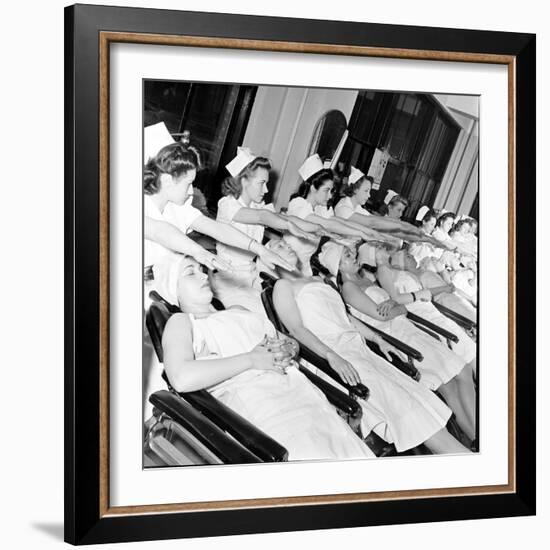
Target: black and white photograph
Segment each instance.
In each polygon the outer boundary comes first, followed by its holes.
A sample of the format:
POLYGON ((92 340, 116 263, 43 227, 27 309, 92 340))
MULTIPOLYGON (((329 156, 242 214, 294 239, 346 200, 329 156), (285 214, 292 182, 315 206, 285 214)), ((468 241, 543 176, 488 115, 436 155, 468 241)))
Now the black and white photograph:
POLYGON ((143 177, 143 339, 142 344, 143 468, 308 461, 375 460, 406 456, 428 461, 431 455, 464 455, 481 451, 479 380, 483 367, 478 358, 478 258, 480 101, 477 95, 252 84, 142 79, 143 177))

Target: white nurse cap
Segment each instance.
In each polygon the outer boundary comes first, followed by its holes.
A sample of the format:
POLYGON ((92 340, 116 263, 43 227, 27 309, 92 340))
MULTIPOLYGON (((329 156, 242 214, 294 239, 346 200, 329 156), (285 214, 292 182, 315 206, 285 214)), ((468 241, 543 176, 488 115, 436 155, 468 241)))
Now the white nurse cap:
POLYGON ((396 192, 390 189, 389 189, 386 194, 384 201, 384 202, 387 206, 392 199, 393 198, 399 194, 396 192))
POLYGON ((238 176, 246 166, 247 166, 257 158, 258 158, 256 154, 255 156, 248 147, 237 147, 237 155, 226 166, 226 168, 230 174, 234 177, 238 176))
POLYGON ((161 122, 144 128, 144 164, 146 164, 150 159, 155 157, 162 148, 175 142, 168 130, 164 122, 161 122))
POLYGON ((348 180, 349 185, 353 185, 363 177, 366 175, 360 170, 352 166, 350 172, 350 174, 348 180))
POLYGON ((420 207, 420 208, 417 213, 416 217, 416 221, 422 221, 430 209, 429 207, 424 205, 425 206, 420 207))
POLYGON ((319 155, 315 154, 306 159, 298 171, 303 180, 305 181, 313 175, 320 171, 324 169, 324 164, 319 155))

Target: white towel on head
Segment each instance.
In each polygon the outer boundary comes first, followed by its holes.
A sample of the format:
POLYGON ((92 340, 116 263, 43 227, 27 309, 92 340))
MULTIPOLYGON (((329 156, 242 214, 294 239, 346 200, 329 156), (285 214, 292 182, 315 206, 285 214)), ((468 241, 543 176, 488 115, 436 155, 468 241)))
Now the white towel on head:
POLYGON ((376 247, 369 243, 364 243, 359 247, 358 252, 358 257, 360 265, 365 264, 369 265, 372 267, 376 267, 376 247))
POLYGON ((153 265, 153 273, 154 277, 153 284, 154 289, 167 301, 173 305, 178 305, 178 299, 177 295, 179 270, 181 262, 185 256, 181 254, 173 254, 171 253, 164 256, 160 261, 153 265))
POLYGON ((329 241, 323 245, 322 249, 319 255, 319 260, 322 265, 329 270, 332 276, 336 277, 338 273, 341 258, 344 250, 344 246, 333 241, 329 241))

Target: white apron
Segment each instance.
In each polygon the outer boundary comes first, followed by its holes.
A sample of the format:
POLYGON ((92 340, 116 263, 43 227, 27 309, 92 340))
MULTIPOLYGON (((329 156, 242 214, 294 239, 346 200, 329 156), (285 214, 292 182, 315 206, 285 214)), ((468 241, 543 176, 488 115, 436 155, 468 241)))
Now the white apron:
POLYGON ((296 299, 305 327, 311 331, 322 341, 344 359, 350 362, 358 372, 363 383, 370 388, 370 398, 366 401, 360 401, 363 407, 363 418, 362 423, 363 433, 367 434, 373 429, 386 441, 393 442, 399 452, 416 447, 444 428, 452 413, 450 409, 429 390, 402 373, 396 368, 372 352, 350 322, 339 294, 325 283, 313 282, 304 286, 297 295, 296 299))
MULTIPOLYGON (((421 301, 417 301, 405 306, 411 313, 414 313, 452 333, 458 337, 458 343, 452 343, 452 350, 458 355, 468 364, 476 358, 476 345, 473 341, 459 325, 442 314, 431 302, 421 301)), ((394 283, 397 290, 402 293, 416 292, 422 289, 421 283, 410 273, 406 271, 394 270, 394 283)))
MULTIPOLYGON (((289 452, 289 460, 366 458, 375 456, 338 414, 318 389, 310 383, 304 375, 294 368, 290 368, 287 375, 265 370, 248 370, 208 389, 214 396, 284 446, 289 452)), ((251 351, 266 335, 275 336, 275 329, 263 316, 237 309, 221 311, 199 320, 190 315, 193 328, 193 346, 196 358, 228 357, 251 351)))
MULTIPOLYGON (((424 331, 417 327, 403 315, 398 316, 390 320, 381 321, 373 318, 361 312, 350 306, 350 311, 354 316, 417 349, 423 354, 423 361, 416 361, 415 365, 421 374, 420 383, 432 390, 437 390, 441 384, 445 384, 459 373, 465 366, 465 361, 449 349, 444 342, 435 339, 424 331)), ((373 285, 363 291, 374 303, 379 304, 389 299, 389 295, 384 289, 373 285)))

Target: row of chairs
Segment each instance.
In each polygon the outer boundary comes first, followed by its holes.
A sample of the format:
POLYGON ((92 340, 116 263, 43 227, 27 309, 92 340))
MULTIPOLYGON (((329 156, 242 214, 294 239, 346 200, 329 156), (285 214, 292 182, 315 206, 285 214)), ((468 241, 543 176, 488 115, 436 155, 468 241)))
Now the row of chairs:
MULTIPOLYGON (((146 422, 144 438, 144 466, 173 466, 197 464, 236 464, 260 462, 279 462, 288 460, 288 450, 234 411, 216 399, 206 390, 182 393, 176 392, 163 372, 168 389, 155 392, 148 398, 153 406, 153 417, 146 422)), ((397 454, 393 445, 386 443, 374 433, 363 435, 360 429, 362 409, 357 399, 369 399, 369 389, 364 385, 348 386, 331 367, 327 361, 299 342, 300 371, 323 392, 327 399, 378 457, 397 454), (307 364, 320 371, 337 383, 338 387, 311 371, 307 364)), ((168 319, 180 309, 166 302, 157 292, 153 291, 149 294, 153 302, 146 315, 146 325, 159 362, 163 363, 162 335, 168 319)), ((413 379, 419 380, 420 374, 413 361, 423 361, 422 353, 412 347, 374 327, 369 327, 406 356, 407 362, 392 353, 392 364, 413 379)), ((263 273, 262 303, 269 319, 280 332, 288 334, 274 309, 272 296, 275 279, 263 273)), ((412 321, 435 338, 442 338, 449 343, 458 341, 455 335, 413 314, 409 314, 412 321)), ((461 437, 461 431, 452 418, 449 429, 457 437, 461 437)), ((371 342, 366 342, 374 352, 380 354, 378 346, 371 342)), ((223 309, 223 305, 214 299, 213 305, 218 309, 223 309)), ((424 449, 415 449, 412 454, 423 453, 424 449)))

